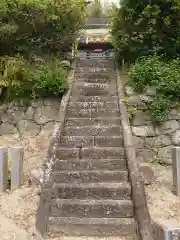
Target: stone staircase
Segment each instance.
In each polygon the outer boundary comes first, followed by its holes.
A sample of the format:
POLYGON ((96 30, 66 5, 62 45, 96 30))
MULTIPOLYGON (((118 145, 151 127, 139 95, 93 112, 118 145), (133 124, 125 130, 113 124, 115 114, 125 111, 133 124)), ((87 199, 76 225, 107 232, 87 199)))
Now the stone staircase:
POLYGON ((45 217, 46 221, 43 232, 49 232, 56 236, 66 235, 85 236, 119 236, 119 239, 133 240, 138 240, 137 226, 134 215, 134 208, 131 193, 131 185, 129 179, 125 153, 118 101, 116 78, 115 68, 113 60, 87 60, 83 59, 78 61, 76 65, 75 78, 68 104, 64 129, 56 152, 55 159, 52 165, 51 188, 50 192, 43 191, 42 201, 46 201, 46 208, 41 209, 41 203, 38 211, 43 213, 38 219, 39 222, 45 217))

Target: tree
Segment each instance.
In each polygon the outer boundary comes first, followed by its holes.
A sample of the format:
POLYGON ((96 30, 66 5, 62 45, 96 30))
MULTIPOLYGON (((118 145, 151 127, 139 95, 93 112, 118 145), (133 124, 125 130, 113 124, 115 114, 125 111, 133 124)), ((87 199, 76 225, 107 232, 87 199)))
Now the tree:
POLYGON ((120 7, 116 9, 112 24, 112 28, 113 42, 117 51, 119 60, 124 59, 127 61, 133 61, 140 56, 148 55, 156 53, 157 54, 162 54, 169 59, 179 56, 180 52, 180 4, 178 0, 150 0, 146 1, 142 0, 121 0, 120 7))
POLYGON ((82 25, 84 17, 84 12, 85 5, 83 0, 76 1, 74 0, 37 0, 4 0, 4 2, 0 4, 0 46, 3 46, 0 50, 1 55, 7 54, 12 55, 16 53, 20 53, 24 55, 28 55, 32 52, 45 53, 49 52, 54 53, 67 51, 72 44, 78 31, 82 25))

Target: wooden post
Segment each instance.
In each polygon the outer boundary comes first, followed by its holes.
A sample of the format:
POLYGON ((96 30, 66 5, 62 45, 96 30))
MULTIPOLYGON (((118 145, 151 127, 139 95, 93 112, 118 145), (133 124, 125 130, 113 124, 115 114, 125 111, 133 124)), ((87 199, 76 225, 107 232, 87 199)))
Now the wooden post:
POLYGON ((173 174, 172 172, 173 178, 173 192, 178 196, 180 196, 180 147, 174 147, 172 150, 172 168, 173 174))
POLYGON ((0 147, 0 192, 2 192, 6 191, 8 183, 8 148, 6 147, 0 147))
POLYGON ((12 147, 10 150, 12 164, 11 169, 11 190, 14 190, 19 188, 22 183, 23 169, 24 152, 24 148, 22 147, 12 147))

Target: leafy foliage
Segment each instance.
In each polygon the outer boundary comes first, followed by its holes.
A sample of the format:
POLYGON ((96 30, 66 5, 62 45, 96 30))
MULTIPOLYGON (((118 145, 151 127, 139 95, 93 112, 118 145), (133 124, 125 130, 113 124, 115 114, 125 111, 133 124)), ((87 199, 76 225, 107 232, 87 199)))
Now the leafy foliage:
POLYGON ((61 61, 57 59, 65 59, 67 53, 75 40, 79 30, 84 22, 85 14, 85 4, 84 0, 2 0, 0 3, 0 90, 3 90, 3 98, 7 100, 11 100, 15 98, 22 98, 53 97, 60 97, 67 91, 68 87, 67 79, 68 69, 61 65, 61 61))
POLYGON ((173 101, 180 101, 180 50, 180 0, 150 0, 146 1, 142 0, 121 0, 120 2, 121 8, 115 7, 111 26, 111 31, 113 38, 113 43, 117 51, 117 59, 120 65, 123 59, 127 63, 134 64, 131 69, 130 74, 131 83, 137 92, 141 92, 148 86, 155 86, 157 93, 153 101, 149 107, 151 111, 153 121, 159 123, 165 120, 173 101))
POLYGON ((131 83, 137 92, 141 92, 148 86, 155 86, 157 94, 150 107, 152 113, 152 117, 153 121, 159 123, 166 119, 169 110, 173 102, 180 101, 180 59, 176 59, 168 62, 164 62, 160 57, 154 56, 145 57, 138 59, 132 67, 130 74, 131 83))
POLYGON ((1 55, 20 53, 24 55, 28 55, 32 52, 41 53, 56 53, 57 51, 66 52, 72 44, 74 40, 78 30, 82 24, 84 17, 84 1, 80 0, 79 1, 71 0, 66 1, 54 0, 5 0, 4 4, 0 4, 0 35, 1 55))
POLYGON ((25 98, 29 99, 41 97, 49 97, 47 96, 56 97, 61 97, 67 91, 68 87, 67 81, 67 77, 68 71, 62 68, 60 62, 57 60, 53 60, 50 62, 42 62, 39 66, 32 65, 26 60, 19 56, 14 57, 7 57, 1 58, 0 65, 0 73, 1 71, 0 78, 1 86, 6 87, 6 94, 5 96, 6 100, 25 98))
POLYGON ((114 44, 117 51, 117 57, 120 62, 123 58, 126 61, 134 62, 139 56, 144 56, 156 54, 163 54, 167 58, 174 58, 175 56, 179 56, 180 52, 180 1, 176 0, 153 0, 149 1, 139 0, 121 0, 121 7, 116 9, 113 19, 112 23, 112 27, 111 31, 114 39, 114 44))

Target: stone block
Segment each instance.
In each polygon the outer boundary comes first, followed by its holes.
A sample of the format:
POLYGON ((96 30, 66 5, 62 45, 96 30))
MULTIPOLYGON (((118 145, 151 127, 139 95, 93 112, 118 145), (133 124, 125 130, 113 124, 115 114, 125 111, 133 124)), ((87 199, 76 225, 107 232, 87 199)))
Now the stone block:
POLYGON ((84 200, 76 199, 78 200, 61 199, 56 200, 52 201, 51 206, 52 216, 58 216, 71 217, 73 212, 76 216, 81 218, 85 216, 87 218, 94 218, 106 218, 108 217, 119 218, 119 216, 124 217, 133 217, 133 204, 131 200, 107 200, 103 199, 103 201, 98 199, 84 200))
POLYGON ((98 159, 83 159, 81 160, 77 159, 59 160, 54 163, 53 167, 53 171, 59 171, 68 170, 72 171, 79 170, 84 171, 84 169, 89 170, 104 170, 102 171, 109 170, 115 170, 119 169, 120 170, 124 170, 127 168, 125 159, 121 159, 117 158, 118 159, 102 159, 98 161, 96 160, 98 159))
POLYGON ((13 125, 7 122, 3 122, 0 126, 0 135, 9 134, 17 134, 18 133, 17 128, 13 125))
POLYGON ((140 95, 140 98, 143 103, 148 104, 152 102, 153 101, 153 97, 145 95, 140 95))
POLYGON ((153 137, 149 137, 145 139, 146 145, 148 147, 152 147, 150 148, 154 147, 158 148, 165 147, 171 145, 171 143, 170 138, 166 135, 159 135, 161 136, 153 137))
POLYGON ((134 146, 137 150, 140 149, 144 148, 145 144, 145 142, 144 138, 140 137, 132 136, 134 146))
POLYGON ((119 117, 119 111, 118 109, 104 108, 97 109, 95 108, 90 108, 75 110, 77 109, 68 108, 67 115, 67 117, 72 118, 98 118, 102 117, 102 118, 111 116, 112 118, 117 117, 119 117))
POLYGON ((165 134, 169 134, 175 132, 178 128, 179 130, 180 125, 179 125, 178 121, 174 120, 168 120, 170 121, 166 121, 161 124, 157 129, 156 127, 156 134, 158 135, 165 134))
POLYGON ((48 106, 37 107, 35 111, 34 117, 34 121, 38 124, 44 124, 51 121, 55 120, 58 113, 58 109, 57 108, 53 106, 47 105, 48 106))
POLYGON ((64 135, 75 136, 119 136, 122 132, 122 131, 121 127, 116 125, 102 126, 100 124, 99 128, 97 124, 96 126, 76 127, 66 127, 64 130, 64 135))
POLYGON ((156 87, 152 86, 148 86, 146 89, 146 95, 149 96, 155 96, 156 94, 156 87))
POLYGON ((151 164, 145 163, 141 163, 140 166, 140 171, 143 177, 144 181, 145 184, 148 185, 152 183, 154 179, 154 172, 150 165, 151 164))
POLYGON ((34 115, 35 111, 35 108, 31 106, 29 106, 25 112, 25 114, 24 118, 29 120, 33 120, 34 115))
MULTIPOLYGON (((125 157, 125 153, 124 148, 106 147, 100 147, 92 148, 94 147, 88 148, 88 147, 86 148, 82 148, 81 151, 81 158, 83 159, 87 159, 88 157, 89 161, 91 159, 115 159, 119 158, 120 159, 124 159, 125 157)), ((79 149, 77 148, 58 148, 57 152, 57 156, 64 160, 71 159, 79 159, 79 149)))
POLYGON ((40 183, 40 181, 43 176, 43 170, 40 168, 34 168, 36 169, 32 169, 30 173, 31 178, 33 183, 40 183))
POLYGON ((132 127, 132 132, 135 136, 139 137, 137 136, 142 137, 151 137, 155 136, 155 131, 153 127, 154 126, 140 126, 136 127, 132 127))
POLYGON ((153 161, 155 154, 152 150, 146 149, 141 149, 137 151, 137 157, 140 162, 147 162, 145 163, 153 161))
POLYGON ((172 150, 173 146, 172 145, 170 146, 164 147, 159 149, 158 151, 158 155, 157 155, 161 163, 162 163, 170 165, 172 164, 172 150))
POLYGON ((37 136, 40 132, 41 128, 39 124, 38 126, 34 121, 30 120, 20 120, 17 125, 17 127, 19 131, 20 134, 24 136, 37 136))
POLYGON ((180 113, 176 108, 172 108, 174 109, 171 109, 168 115, 168 120, 180 120, 180 113))
POLYGON ((113 171, 105 171, 97 170, 93 171, 86 170, 82 171, 58 171, 52 173, 52 175, 54 182, 64 183, 62 182, 69 183, 81 183, 100 182, 123 182, 128 181, 128 171, 117 171, 119 170, 113 171))
POLYGON ((126 86, 125 88, 125 92, 127 96, 131 96, 134 95, 134 91, 132 87, 130 86, 126 86))
POLYGON ((180 130, 178 130, 172 134, 172 144, 178 146, 180 146, 180 130))
POLYGON ((139 111, 137 112, 133 115, 132 125, 134 126, 147 125, 148 125, 151 119, 150 117, 150 113, 146 111, 147 112, 139 111))
POLYGON ((65 199, 89 199, 93 197, 95 199, 101 199, 124 200, 130 200, 131 198, 131 187, 129 183, 125 182, 121 182, 117 183, 80 183, 82 184, 76 183, 55 183, 54 186, 54 191, 57 197, 59 197, 65 199))

